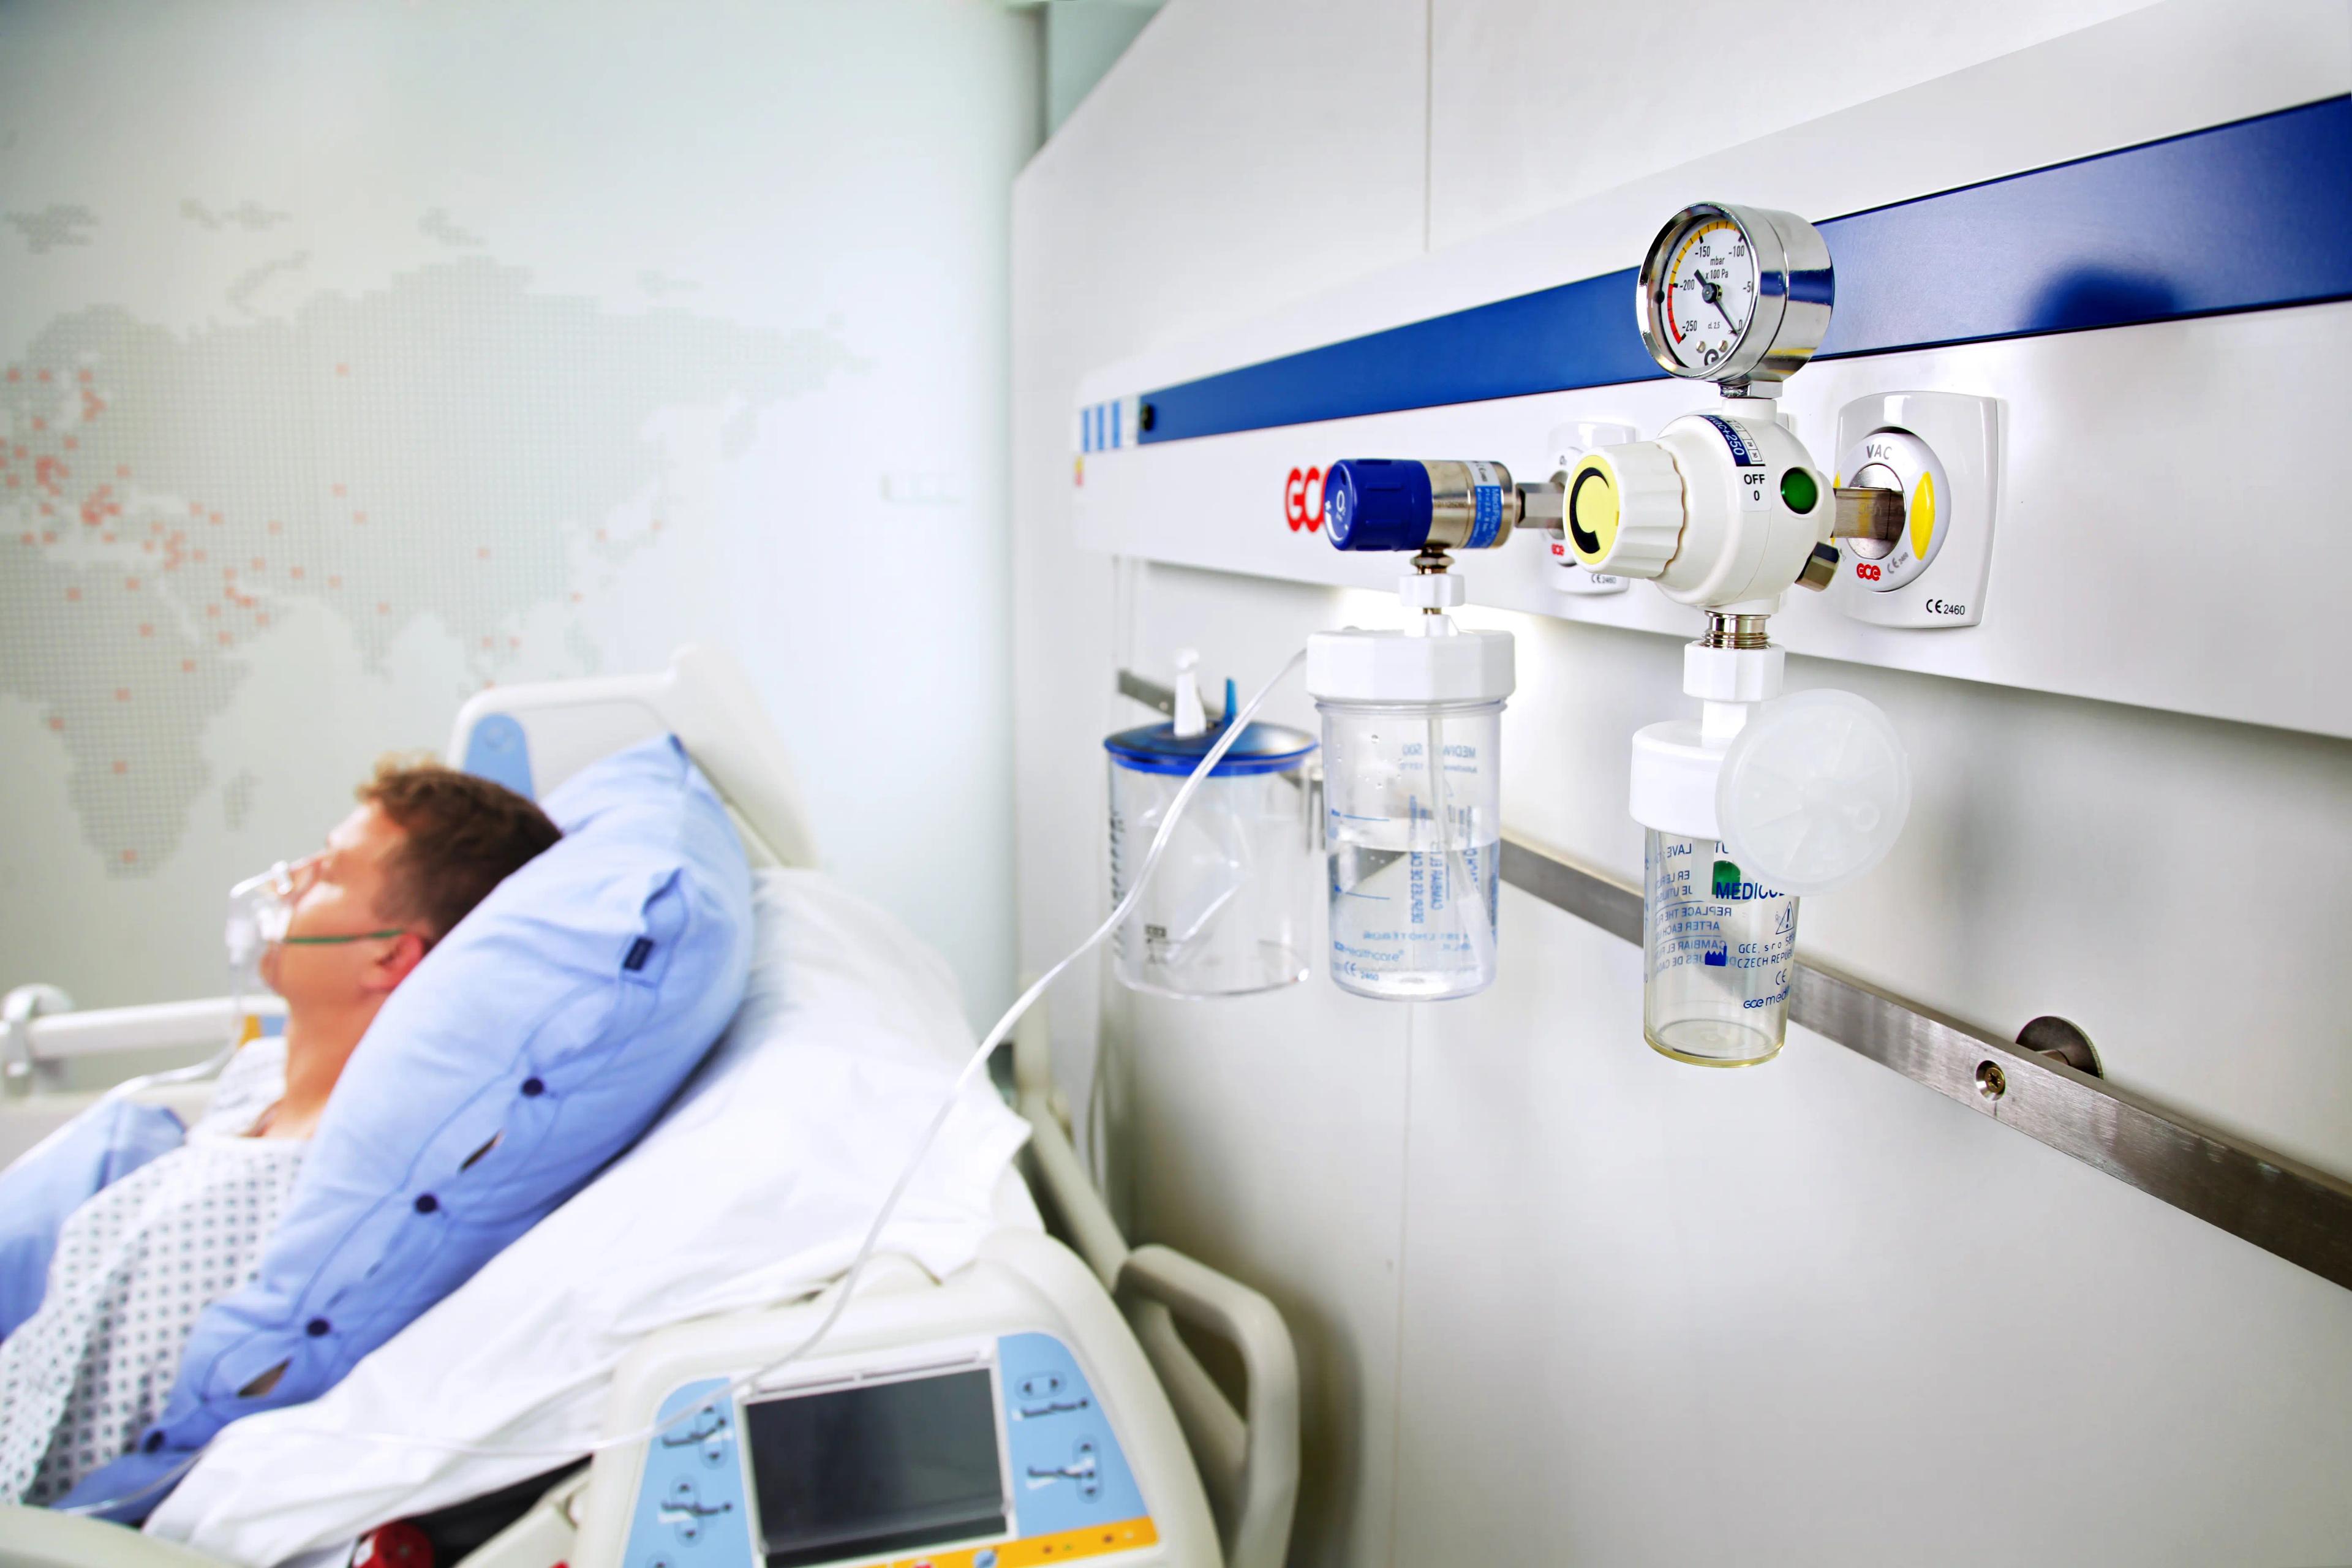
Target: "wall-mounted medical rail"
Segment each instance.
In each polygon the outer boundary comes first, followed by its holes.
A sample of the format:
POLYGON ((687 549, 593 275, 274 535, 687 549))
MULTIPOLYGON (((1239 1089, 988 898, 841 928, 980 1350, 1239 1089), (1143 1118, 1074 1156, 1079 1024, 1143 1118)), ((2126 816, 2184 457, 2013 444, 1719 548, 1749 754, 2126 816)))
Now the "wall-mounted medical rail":
MULTIPOLYGON (((1844 975, 1800 954, 1790 1003, 1791 1021, 1978 1112, 2346 1289, 2352 1289, 2352 1183, 2199 1121, 2194 1118, 2028 1047, 1844 975)), ((1642 942, 1643 897, 1639 889, 1505 829, 1498 870, 1503 881, 1629 942, 1642 942)), ((1120 694, 1167 712, 1173 705, 1168 689, 1122 668, 1117 679, 1120 694)))
MULTIPOLYGON (((2352 126, 2352 98, 2345 95, 1820 221, 1836 261, 1836 316, 1818 353, 1824 359, 2197 317, 2340 299, 2352 292, 2352 163, 2342 153, 2352 126), (2114 235, 2133 236, 2127 260, 2099 247, 2114 235)), ((1664 374, 1644 350, 1623 303, 1634 293, 1635 271, 1626 268, 1155 388, 1086 408, 1080 445, 1088 451, 1651 380, 1664 374)))

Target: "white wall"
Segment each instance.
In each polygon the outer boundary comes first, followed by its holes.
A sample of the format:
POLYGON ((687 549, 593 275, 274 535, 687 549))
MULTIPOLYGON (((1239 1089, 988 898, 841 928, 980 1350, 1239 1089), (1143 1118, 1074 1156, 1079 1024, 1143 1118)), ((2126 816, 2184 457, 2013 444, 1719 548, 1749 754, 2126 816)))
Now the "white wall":
MULTIPOLYGON (((1139 1234, 1193 1250, 1274 1294, 1298 1336, 1308 1388, 1308 1476, 1295 1556, 1301 1563, 2312 1563, 2352 1559, 2352 1296, 1801 1032, 1771 1068, 1727 1075, 1675 1067, 1639 1044, 1637 951, 1507 889, 1500 984, 1474 1001, 1401 1008, 1349 999, 1323 980, 1265 998, 1190 1006, 1074 986, 1054 1012, 1063 1073, 1083 1088, 1103 1047, 1108 1149, 1139 1234)), ((1077 376, 1109 361, 1249 320, 1349 279, 1680 162, 2118 16, 2126 5, 1678 6, 1666 11, 1500 0, 1354 5, 1175 0, 1020 179, 1014 228, 1016 661, 1022 958, 1033 969, 1057 955, 1103 909, 1100 734, 1142 716, 1108 694, 1120 661, 1162 674, 1178 646, 1252 685, 1316 628, 1378 614, 1341 591, 1089 557, 1069 545, 1069 419, 1077 376), (1727 114, 1690 109, 1655 62, 1682 37, 1735 37, 1754 91, 1727 114)), ((2090 1029, 2116 1078, 2337 1171, 2352 1171, 2352 1056, 2331 983, 2352 958, 2352 921, 2263 919, 2263 889, 2283 845, 2328 889, 2352 876, 2352 744, 1857 667, 1792 660, 1790 685, 1843 684, 1900 716, 1922 783, 1904 847, 1872 879, 1805 909, 1809 951, 1986 1025, 2061 1012, 2090 1029)), ((1639 831, 1622 816, 1625 735, 1679 705, 1679 645, 1665 637, 1489 612, 1519 637, 1520 691, 1506 719, 1506 816, 1516 827, 1632 875, 1639 831)), ((2083 46, 2133 47, 2130 18, 2083 46)), ((1273 716, 1311 718, 1295 688, 1273 716)))
POLYGON ((0 393, 16 459, 0 517, 0 984, 48 979, 97 1004, 217 991, 221 897, 233 879, 312 846, 378 752, 442 744, 457 702, 486 682, 649 668, 688 638, 724 642, 744 660, 795 753, 829 863, 950 956, 975 1014, 993 1014, 1012 980, 1006 422, 1008 185, 1039 133, 1037 22, 984 0, 436 5, 251 0, 228 5, 16 4, 0 15, 0 359, 18 374, 0 393), (100 482, 125 510, 85 529, 76 513, 100 482), (44 450, 74 470, 53 496, 26 468, 44 450), (87 421, 66 384, 83 371, 105 409, 87 421))
POLYGON ((1058 129, 1157 12, 1163 0, 1045 0, 1039 8, 1043 14, 1045 130, 1048 135, 1058 129))

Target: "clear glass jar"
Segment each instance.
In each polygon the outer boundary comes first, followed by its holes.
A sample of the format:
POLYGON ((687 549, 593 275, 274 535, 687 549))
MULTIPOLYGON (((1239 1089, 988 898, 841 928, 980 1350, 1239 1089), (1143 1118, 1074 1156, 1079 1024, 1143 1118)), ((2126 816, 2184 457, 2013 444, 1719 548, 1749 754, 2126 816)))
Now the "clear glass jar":
POLYGON ((1381 999, 1435 1000, 1473 994, 1493 983, 1496 971, 1500 701, 1386 704, 1318 699, 1323 727, 1331 977, 1344 990, 1381 999))
MULTIPOLYGON (((1186 998, 1249 994, 1298 983, 1309 971, 1312 830, 1304 764, 1315 743, 1304 731, 1253 723, 1202 784, 1180 821, 1144 895, 1113 936, 1114 968, 1123 984, 1145 992, 1186 998)), ((1179 790, 1222 731, 1218 726, 1193 737, 1175 737, 1167 724, 1109 736, 1109 845, 1113 903, 1124 898, 1179 790)))
POLYGON ((1783 1047, 1794 955, 1798 899, 1745 876, 1719 839, 1682 837, 1651 828, 1647 835, 1643 913, 1643 1034, 1654 1048, 1680 1061, 1712 1066, 1750 1066, 1771 1059, 1783 1047))

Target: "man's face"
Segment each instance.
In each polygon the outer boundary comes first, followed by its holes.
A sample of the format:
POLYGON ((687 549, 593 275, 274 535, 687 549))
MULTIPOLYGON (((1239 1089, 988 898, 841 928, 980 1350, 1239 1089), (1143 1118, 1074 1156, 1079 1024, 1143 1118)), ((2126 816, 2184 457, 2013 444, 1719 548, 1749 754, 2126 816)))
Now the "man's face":
POLYGON ((403 928, 403 935, 328 944, 271 943, 264 952, 259 971, 266 983, 289 1001, 354 1002, 371 993, 387 991, 414 966, 423 946, 420 924, 388 918, 384 911, 386 861, 404 843, 406 833, 372 803, 360 806, 329 833, 324 849, 293 867, 288 938, 337 937, 403 928))

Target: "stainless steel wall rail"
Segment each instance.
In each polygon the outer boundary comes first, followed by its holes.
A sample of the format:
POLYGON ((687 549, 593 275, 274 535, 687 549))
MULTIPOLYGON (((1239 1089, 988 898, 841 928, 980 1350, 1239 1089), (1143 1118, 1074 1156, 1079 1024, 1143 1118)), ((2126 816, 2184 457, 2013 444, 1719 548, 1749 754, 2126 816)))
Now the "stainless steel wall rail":
MULTIPOLYGON (((2336 1284, 2352 1289, 2352 1182, 2202 1123, 2193 1117, 1983 1029, 1891 994, 1801 954, 1790 1000, 1791 1021, 1951 1100, 2336 1284)), ((1498 865, 1501 880, 1623 940, 1641 942, 1643 898, 1639 889, 1506 829, 1498 865)), ((1119 692, 1165 711, 1171 701, 1166 689, 1121 669, 1119 692)))
MULTIPOLYGON (((1916 1082, 2347 1289, 2352 1289, 2352 1183, 2202 1123, 2189 1115, 2017 1044, 1845 975, 1801 953, 1790 1001, 1790 1020, 1916 1082)), ((1498 868, 1502 880, 1631 942, 1642 941, 1642 896, 1639 889, 1506 831, 1498 868)))
POLYGON ((1172 716, 1174 709, 1173 689, 1151 681, 1123 668, 1118 672, 1117 684, 1119 694, 1142 703, 1164 714, 1172 716))

